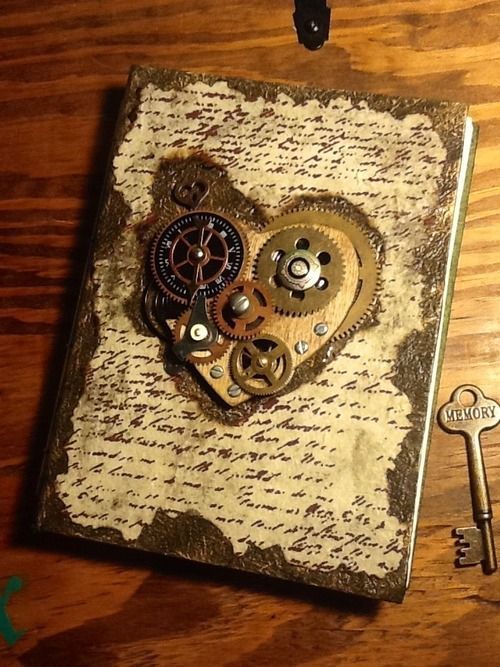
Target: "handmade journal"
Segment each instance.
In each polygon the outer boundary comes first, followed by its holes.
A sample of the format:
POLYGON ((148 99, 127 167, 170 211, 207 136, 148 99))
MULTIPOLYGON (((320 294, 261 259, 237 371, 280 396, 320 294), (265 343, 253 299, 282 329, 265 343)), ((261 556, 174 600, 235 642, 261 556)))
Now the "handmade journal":
POLYGON ((408 584, 420 497, 475 140, 475 129, 464 105, 249 81, 149 68, 133 68, 126 91, 53 422, 43 471, 38 524, 43 529, 378 598, 401 601, 408 584))

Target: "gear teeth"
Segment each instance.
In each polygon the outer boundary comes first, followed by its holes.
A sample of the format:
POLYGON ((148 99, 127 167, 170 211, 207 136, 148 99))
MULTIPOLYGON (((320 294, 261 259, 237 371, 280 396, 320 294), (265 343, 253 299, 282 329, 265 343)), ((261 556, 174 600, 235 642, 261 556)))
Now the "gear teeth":
MULTIPOLYGON (((333 210, 325 206, 309 206, 297 207, 279 217, 286 218, 294 214, 317 213, 337 218, 337 224, 332 224, 330 228, 343 232, 348 236, 362 262, 364 257, 366 257, 368 245, 370 250, 370 254, 365 265, 363 286, 368 285, 366 296, 364 300, 368 301, 357 318, 344 328, 340 326, 337 333, 332 334, 331 340, 342 340, 352 335, 371 317, 376 310, 382 287, 379 255, 381 251, 381 236, 376 230, 365 225, 344 212, 333 210), (354 230, 361 234, 365 242, 361 247, 352 236, 354 230)), ((358 295, 351 308, 351 320, 353 310, 362 306, 363 302, 358 295)), ((289 222, 290 226, 300 226, 300 219, 293 223, 289 222)), ((346 320, 350 319, 348 314, 346 320)))
POLYGON ((376 310, 382 288, 382 283, 380 279, 378 279, 370 304, 358 320, 347 328, 343 330, 341 329, 340 333, 334 333, 332 337, 332 341, 343 340, 355 334, 373 314, 376 310))
POLYGON ((269 319, 274 314, 274 307, 271 293, 261 282, 241 279, 229 284, 213 301, 211 314, 214 321, 223 334, 234 340, 249 340, 256 337, 267 324, 269 319), (259 303, 257 313, 262 320, 260 324, 252 329, 247 331, 245 328, 245 322, 243 319, 240 326, 231 327, 224 317, 224 308, 228 298, 232 292, 241 287, 246 288, 252 292, 258 291, 263 299, 265 304, 259 303))
MULTIPOLYGON (((186 360, 196 366, 210 364, 226 355, 231 344, 231 342, 221 334, 218 340, 207 347, 208 355, 199 357, 194 354, 189 354, 186 360)), ((173 336, 174 342, 179 342, 182 338, 183 332, 181 335, 182 326, 187 326, 191 312, 189 308, 180 315, 180 316, 176 321, 172 332, 173 336)))
MULTIPOLYGON (((315 212, 338 217, 361 232, 368 240, 375 251, 380 243, 380 233, 376 230, 347 215, 343 212, 338 212, 325 206, 312 206, 308 207, 296 207, 279 216, 272 218, 271 222, 274 223, 284 217, 294 214, 315 212)), ((304 226, 299 222, 290 224, 290 226, 304 226)), ((345 231, 340 227, 332 226, 331 228, 345 231)), ((278 227, 276 231, 281 231, 278 227)), ((323 225, 316 225, 320 227, 323 225)))
POLYGON ((291 353, 286 343, 276 336, 265 333, 257 336, 253 341, 241 341, 237 343, 232 352, 230 360, 230 373, 234 382, 249 394, 256 396, 270 396, 281 390, 292 378, 294 371, 291 353), (275 343, 271 364, 262 366, 262 370, 252 366, 254 372, 250 377, 240 371, 240 367, 243 363, 243 352, 246 351, 247 357, 253 358, 257 354, 267 355, 270 351, 260 350, 257 344, 260 341, 275 343), (279 358, 282 367, 278 370, 278 375, 274 376, 276 369, 271 368, 274 362, 278 363, 279 358), (266 376, 270 386, 261 383, 266 376), (269 378, 267 368, 272 373, 269 378), (278 349, 280 355, 275 355, 278 349))
MULTIPOLYGON (((279 245, 279 237, 303 237, 311 239, 316 247, 316 257, 322 251, 328 252, 334 258, 331 265, 321 271, 321 276, 328 279, 330 284, 324 292, 311 287, 303 291, 304 299, 295 306, 290 295, 292 289, 273 287, 269 288, 273 297, 276 309, 283 314, 291 316, 306 316, 314 313, 324 308, 337 292, 345 274, 345 266, 343 258, 336 243, 321 230, 321 225, 306 225, 296 223, 280 228, 261 246, 254 263, 254 276, 266 285, 274 274, 274 266, 271 270, 267 264, 273 260, 264 254, 269 254, 269 248, 278 243, 276 250, 285 250, 285 255, 299 249, 295 246, 288 249, 279 245)), ((290 243, 292 239, 286 239, 286 243, 290 243)))
POLYGON ((166 227, 172 223, 172 221, 163 225, 157 232, 154 237, 150 248, 149 257, 149 269, 154 282, 159 291, 168 299, 178 304, 186 306, 188 305, 188 299, 180 296, 169 290, 167 291, 160 278, 157 271, 155 259, 157 244, 166 227))
MULTIPOLYGON (((160 291, 170 300, 176 303, 187 306, 190 298, 176 292, 176 290, 185 291, 187 283, 176 275, 174 269, 170 266, 170 274, 176 276, 177 284, 175 289, 165 284, 157 264, 158 245, 161 238, 169 228, 183 219, 196 214, 203 215, 211 215, 210 211, 201 210, 184 213, 163 224, 153 238, 150 249, 148 266, 154 282, 160 291)), ((224 276, 227 266, 228 253, 231 247, 228 247, 224 265, 220 270, 220 274, 223 279, 220 285, 215 290, 217 274, 205 284, 212 290, 209 299, 214 296, 223 289, 228 282, 237 279, 246 269, 248 265, 248 242, 240 220, 233 215, 221 210, 211 214, 224 220, 227 227, 232 227, 232 233, 241 245, 242 250, 239 267, 234 275, 224 276)), ((177 234, 171 242, 175 243, 184 233, 179 229, 177 234)), ((211 243, 208 239, 207 246, 211 243)))

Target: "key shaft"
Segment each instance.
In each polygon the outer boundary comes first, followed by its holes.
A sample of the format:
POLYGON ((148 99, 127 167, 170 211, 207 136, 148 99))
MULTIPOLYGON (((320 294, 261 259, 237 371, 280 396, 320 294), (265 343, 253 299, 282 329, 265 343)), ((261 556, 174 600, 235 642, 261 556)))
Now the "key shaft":
POLYGON ((484 571, 489 574, 497 570, 497 563, 492 526, 492 510, 486 473, 479 434, 475 432, 471 434, 464 433, 467 454, 470 488, 474 519, 482 534, 483 539, 484 559, 484 571))

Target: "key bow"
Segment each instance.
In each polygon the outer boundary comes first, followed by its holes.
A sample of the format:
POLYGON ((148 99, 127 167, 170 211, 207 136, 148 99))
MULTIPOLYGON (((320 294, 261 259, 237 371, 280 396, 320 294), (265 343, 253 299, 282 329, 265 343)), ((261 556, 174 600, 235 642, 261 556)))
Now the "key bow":
POLYGON ((500 422, 500 407, 496 401, 484 396, 483 392, 475 385, 465 384, 456 388, 449 402, 441 407, 438 414, 438 419, 442 427, 447 431, 453 433, 459 433, 479 436, 481 431, 493 428, 500 422), (464 392, 474 396, 474 403, 466 405, 460 401, 464 392))

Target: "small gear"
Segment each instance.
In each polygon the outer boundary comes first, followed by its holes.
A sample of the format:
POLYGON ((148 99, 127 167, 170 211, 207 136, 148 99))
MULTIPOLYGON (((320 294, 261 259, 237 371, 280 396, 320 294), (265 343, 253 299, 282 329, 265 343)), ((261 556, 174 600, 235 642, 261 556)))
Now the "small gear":
POLYGON ((252 395, 261 396, 274 394, 285 386, 292 377, 293 371, 292 356, 286 344, 276 336, 264 332, 252 340, 242 341, 236 344, 231 356, 231 371, 233 379, 243 390, 252 395))
MULTIPOLYGON (((229 340, 219 333, 215 342, 207 343, 206 347, 189 353, 185 359, 194 364, 208 364, 218 359, 225 354, 230 344, 229 340)), ((173 332, 174 343, 177 343, 183 339, 186 333, 186 329, 191 315, 191 311, 187 310, 176 320, 173 332)), ((196 341, 202 340, 199 336, 204 332, 199 328, 203 325, 198 325, 198 330, 190 334, 196 341)))
POLYGON ((270 288, 275 306, 285 314, 300 315, 312 313, 324 307, 337 292, 342 284, 344 276, 344 268, 342 255, 336 243, 314 225, 306 226, 294 225, 277 232, 264 245, 257 259, 256 268, 257 278, 270 288))
POLYGON ((169 298, 185 305, 189 303, 195 292, 203 293, 207 299, 221 292, 227 284, 235 280, 240 273, 245 261, 246 249, 242 232, 222 214, 205 211, 194 211, 180 216, 166 225, 154 241, 151 253, 151 269, 154 280, 158 288, 169 298))
POLYGON ((229 337, 239 339, 248 339, 256 336, 264 327, 273 313, 272 297, 266 286, 257 281, 239 280, 227 286, 216 298, 213 305, 213 315, 215 322, 220 330, 229 337))

